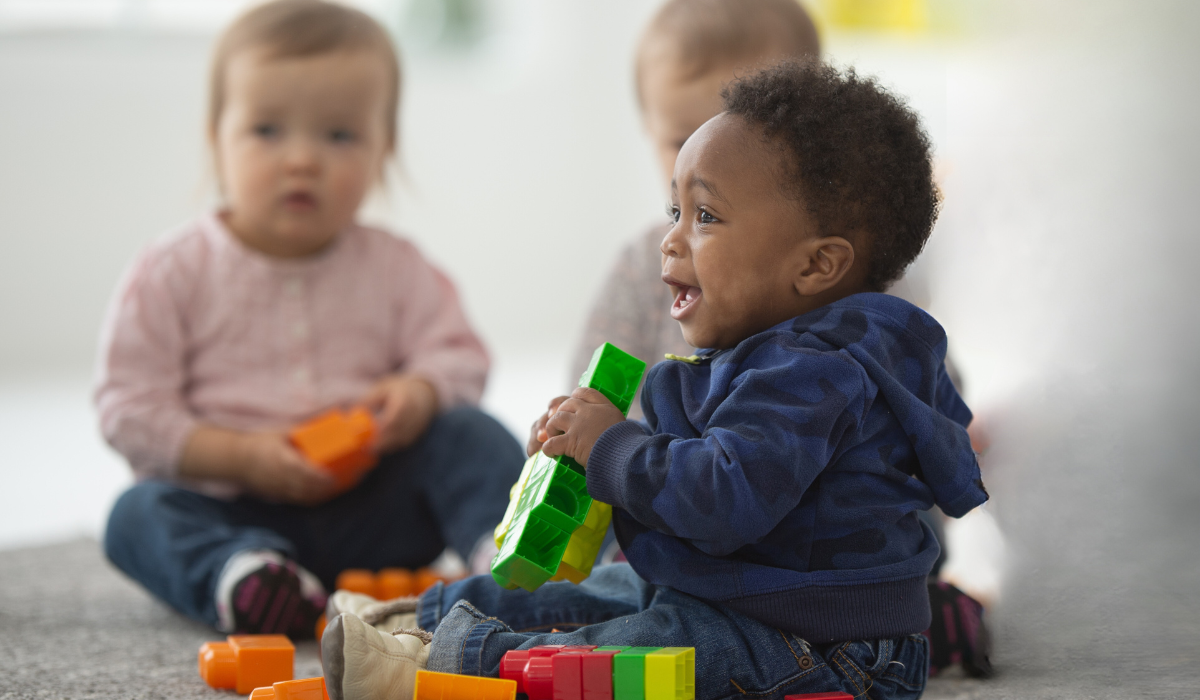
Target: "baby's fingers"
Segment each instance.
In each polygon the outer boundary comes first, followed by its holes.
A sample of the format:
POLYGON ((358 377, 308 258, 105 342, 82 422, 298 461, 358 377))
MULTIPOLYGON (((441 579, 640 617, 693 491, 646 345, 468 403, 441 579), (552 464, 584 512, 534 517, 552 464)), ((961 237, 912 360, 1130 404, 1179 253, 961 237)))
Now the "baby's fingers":
POLYGON ((576 419, 576 414, 572 411, 565 411, 560 409, 550 417, 545 426, 545 432, 548 438, 552 438, 555 436, 568 432, 574 424, 576 419))

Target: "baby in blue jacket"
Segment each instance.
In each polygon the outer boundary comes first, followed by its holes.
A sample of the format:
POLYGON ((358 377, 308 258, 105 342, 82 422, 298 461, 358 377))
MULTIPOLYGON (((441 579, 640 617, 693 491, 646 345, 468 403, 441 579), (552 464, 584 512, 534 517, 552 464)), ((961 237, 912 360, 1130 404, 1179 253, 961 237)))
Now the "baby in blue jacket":
POLYGON ((598 568, 583 584, 550 583, 533 592, 501 590, 486 576, 432 589, 419 598, 381 603, 336 595, 323 646, 330 697, 409 697, 416 668, 494 676, 505 651, 546 644, 696 647, 696 696, 702 700, 838 691, 869 698, 917 698, 925 686, 930 609, 925 579, 938 554, 938 542, 916 513, 936 505, 958 518, 987 499, 965 428, 972 417, 944 370, 946 336, 937 322, 919 308, 882 292, 920 252, 936 219, 939 198, 931 176, 930 147, 915 115, 873 81, 817 63, 785 63, 734 83, 725 91, 724 111, 689 137, 677 160, 670 210, 674 225, 663 241, 663 279, 676 293, 671 311, 698 356, 665 361, 650 369, 641 400, 647 422, 628 421, 602 394, 585 388, 557 400, 533 428, 528 450, 570 456, 586 467, 589 494, 614 506, 613 526, 629 563, 598 568))

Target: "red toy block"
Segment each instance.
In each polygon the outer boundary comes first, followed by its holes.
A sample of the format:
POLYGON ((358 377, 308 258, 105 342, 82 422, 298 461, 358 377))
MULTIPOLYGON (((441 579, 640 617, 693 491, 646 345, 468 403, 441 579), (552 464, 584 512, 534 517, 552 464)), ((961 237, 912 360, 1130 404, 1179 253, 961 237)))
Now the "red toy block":
POLYGON ((581 660, 582 684, 582 700, 612 700, 613 694, 612 657, 620 653, 621 649, 598 649, 582 656, 581 660))
POLYGON ((366 410, 360 407, 346 412, 337 409, 329 411, 294 428, 289 435, 291 442, 310 461, 329 471, 334 478, 339 491, 345 491, 354 486, 366 472, 375 466, 378 457, 370 450, 375 433, 374 420, 366 410))
POLYGON ((854 700, 854 696, 843 692, 821 692, 823 693, 789 695, 785 696, 785 700, 854 700))
POLYGON ((294 647, 288 638, 282 635, 230 635, 225 642, 208 642, 201 646, 198 656, 198 664, 201 677, 213 688, 234 689, 240 694, 247 694, 256 688, 292 679, 293 673, 294 647))
POLYGON ((517 692, 515 680, 498 679, 474 676, 451 674, 419 670, 416 677, 413 695, 413 700, 514 700, 517 692))
POLYGON ((329 700, 323 676, 311 678, 277 682, 270 686, 255 688, 250 695, 250 700, 329 700))
POLYGON ((523 686, 529 700, 552 700, 553 694, 553 658, 557 653, 551 655, 531 656, 525 669, 523 686))
POLYGON ((595 649, 595 646, 566 646, 557 654, 551 657, 552 675, 552 700, 582 700, 583 694, 582 660, 587 653, 595 649))

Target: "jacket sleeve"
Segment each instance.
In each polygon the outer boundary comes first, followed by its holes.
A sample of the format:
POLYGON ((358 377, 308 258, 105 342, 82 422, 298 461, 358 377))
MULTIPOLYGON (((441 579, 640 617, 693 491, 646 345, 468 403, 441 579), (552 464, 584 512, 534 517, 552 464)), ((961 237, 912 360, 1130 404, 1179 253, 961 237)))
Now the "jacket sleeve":
POLYGON ((392 307, 397 320, 392 341, 396 371, 418 374, 429 380, 437 392, 440 410, 444 411, 462 405, 477 405, 483 394, 489 368, 489 358, 482 342, 469 325, 454 286, 448 277, 426 260, 411 244, 404 242, 393 289, 392 307))
POLYGON ((843 437, 856 431, 865 410, 865 384, 859 367, 841 353, 787 350, 776 347, 764 349, 753 368, 740 372, 732 381, 727 399, 715 410, 703 435, 688 440, 668 434, 653 434, 643 425, 628 420, 607 430, 594 445, 587 467, 588 488, 593 497, 621 508, 646 527, 687 540, 709 555, 724 556, 765 537, 798 503, 824 468, 836 457, 843 437))
POLYGON ((184 400, 186 343, 185 324, 180 303, 185 296, 180 288, 187 282, 168 270, 169 264, 162 255, 152 250, 142 254, 127 273, 110 305, 103 327, 94 400, 99 414, 101 431, 110 445, 127 459, 137 478, 170 478, 176 474, 182 450, 196 423, 184 400))

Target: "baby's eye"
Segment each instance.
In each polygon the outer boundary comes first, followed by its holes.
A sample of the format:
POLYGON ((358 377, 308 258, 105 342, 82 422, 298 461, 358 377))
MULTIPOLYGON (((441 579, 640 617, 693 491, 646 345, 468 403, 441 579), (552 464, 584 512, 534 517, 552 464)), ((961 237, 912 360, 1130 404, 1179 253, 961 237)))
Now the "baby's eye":
POLYGON ((714 223, 718 220, 708 212, 704 210, 700 210, 698 217, 699 223, 704 224, 714 223))
POLYGON ((277 125, 266 123, 255 124, 253 131, 256 135, 263 138, 271 138, 279 135, 280 130, 277 125))
POLYGON ((666 213, 673 223, 678 223, 680 216, 680 210, 678 206, 673 205, 669 204, 666 208, 666 213))
POLYGON ((330 140, 336 143, 348 143, 355 140, 355 136, 351 131, 344 129, 335 129, 330 132, 329 136, 330 140))

